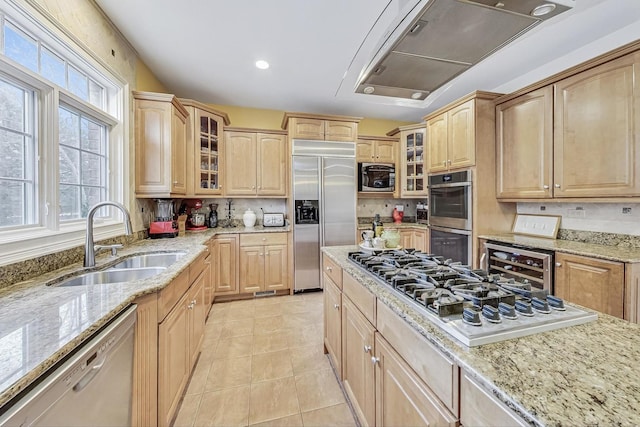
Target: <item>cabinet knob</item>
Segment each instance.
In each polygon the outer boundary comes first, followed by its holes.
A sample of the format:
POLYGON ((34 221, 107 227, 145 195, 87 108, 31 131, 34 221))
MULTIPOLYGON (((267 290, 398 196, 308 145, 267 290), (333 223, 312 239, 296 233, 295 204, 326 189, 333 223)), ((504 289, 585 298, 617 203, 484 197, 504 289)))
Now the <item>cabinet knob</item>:
POLYGON ((250 187, 253 189, 255 189, 255 186, 250 187))
POLYGON ((261 189, 261 186, 258 186, 258 189, 261 189))
POLYGON ((443 166, 446 166, 446 161, 443 161, 443 166))
POLYGON ((554 184, 555 188, 560 188, 561 187, 560 184, 555 184, 555 186, 554 184))
POLYGON ((451 161, 451 160, 448 160, 447 162, 450 166, 452 162, 451 161))
POLYGON ((263 256, 264 254, 263 253, 259 253, 259 256, 263 256))
POLYGON ((339 309, 339 305, 338 304, 334 304, 334 309, 338 310, 339 309))
POLYGON ((364 347, 364 351, 365 353, 369 353, 371 351, 372 347, 369 345, 365 345, 364 347))
POLYGON ((173 184, 177 184, 180 182, 177 181, 173 181, 173 184))
POLYGON ((327 271, 332 272, 332 267, 328 266, 326 268, 327 271))
POLYGON ((378 362, 379 364, 380 359, 374 356, 371 359, 372 362, 375 366, 378 362))
POLYGON ((219 186, 219 189, 222 189, 223 187, 221 183, 219 186))
POLYGON ((543 185, 543 189, 549 189, 549 185, 543 185))
POLYGON ((560 262, 556 262, 555 265, 557 267, 562 267, 562 263, 560 262))

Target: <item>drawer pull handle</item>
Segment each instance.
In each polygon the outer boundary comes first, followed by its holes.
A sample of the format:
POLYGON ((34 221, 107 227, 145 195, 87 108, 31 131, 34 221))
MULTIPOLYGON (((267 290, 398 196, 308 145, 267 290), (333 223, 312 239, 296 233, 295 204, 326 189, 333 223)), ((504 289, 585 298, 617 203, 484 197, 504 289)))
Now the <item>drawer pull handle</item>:
POLYGON ((543 185, 543 189, 549 189, 549 185, 543 185))
POLYGON ((560 188, 561 187, 560 184, 555 184, 555 188, 560 188))
POLYGON ((364 351, 365 353, 369 353, 372 349, 372 347, 368 345, 365 345, 364 347, 364 351))
POLYGON ((332 267, 328 266, 326 268, 327 271, 332 272, 332 267))
POLYGON ((562 267, 562 263, 561 262, 557 262, 555 263, 556 267, 562 267))
POLYGON ((338 304, 334 304, 334 306, 332 306, 336 309, 339 309, 339 305, 338 304))
POLYGON ((379 363, 380 361, 380 359, 374 356, 371 359, 372 363, 375 365, 379 363))

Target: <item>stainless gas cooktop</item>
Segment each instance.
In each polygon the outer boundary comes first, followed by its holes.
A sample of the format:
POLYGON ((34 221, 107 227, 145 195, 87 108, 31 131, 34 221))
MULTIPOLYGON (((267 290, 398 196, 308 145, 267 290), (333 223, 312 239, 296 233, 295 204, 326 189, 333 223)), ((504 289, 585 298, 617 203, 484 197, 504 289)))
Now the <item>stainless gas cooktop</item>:
POLYGON ((564 301, 543 290, 533 287, 527 281, 519 282, 496 275, 488 275, 484 270, 474 270, 464 265, 433 255, 411 250, 396 250, 375 252, 353 252, 348 254, 349 260, 363 269, 376 280, 387 285, 438 327, 467 346, 471 347, 590 322, 597 319, 597 314, 564 304, 564 301))

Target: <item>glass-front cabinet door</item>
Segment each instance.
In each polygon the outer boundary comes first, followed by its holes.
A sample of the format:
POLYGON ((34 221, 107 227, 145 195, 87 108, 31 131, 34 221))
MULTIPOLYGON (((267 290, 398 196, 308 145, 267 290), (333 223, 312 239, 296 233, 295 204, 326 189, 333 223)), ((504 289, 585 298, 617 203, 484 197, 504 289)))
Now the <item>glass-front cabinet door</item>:
POLYGON ((424 126, 420 127, 409 127, 401 128, 402 153, 401 158, 402 165, 401 172, 401 187, 400 191, 402 197, 423 197, 427 195, 427 182, 424 165, 427 152, 425 148, 426 143, 425 130, 424 126))
POLYGON ((220 169, 220 153, 222 133, 222 121, 216 116, 200 110, 198 113, 197 127, 199 143, 196 147, 196 158, 199 158, 199 162, 196 162, 196 169, 199 169, 199 180, 196 184, 195 194, 211 195, 214 194, 221 194, 220 169))

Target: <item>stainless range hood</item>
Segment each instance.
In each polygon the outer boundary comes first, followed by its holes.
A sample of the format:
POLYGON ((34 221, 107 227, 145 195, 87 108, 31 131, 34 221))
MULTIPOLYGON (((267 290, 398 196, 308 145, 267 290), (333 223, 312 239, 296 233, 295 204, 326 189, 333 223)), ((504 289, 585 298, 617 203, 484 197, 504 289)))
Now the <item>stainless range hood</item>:
MULTIPOLYGON (((534 0, 431 0, 410 24, 402 30, 403 32, 389 50, 377 54, 370 64, 356 88, 356 92, 368 94, 421 100, 447 82, 540 23, 571 8, 574 0, 556 0, 552 1, 534 0)), ((394 37, 397 30, 388 37, 394 37)))

